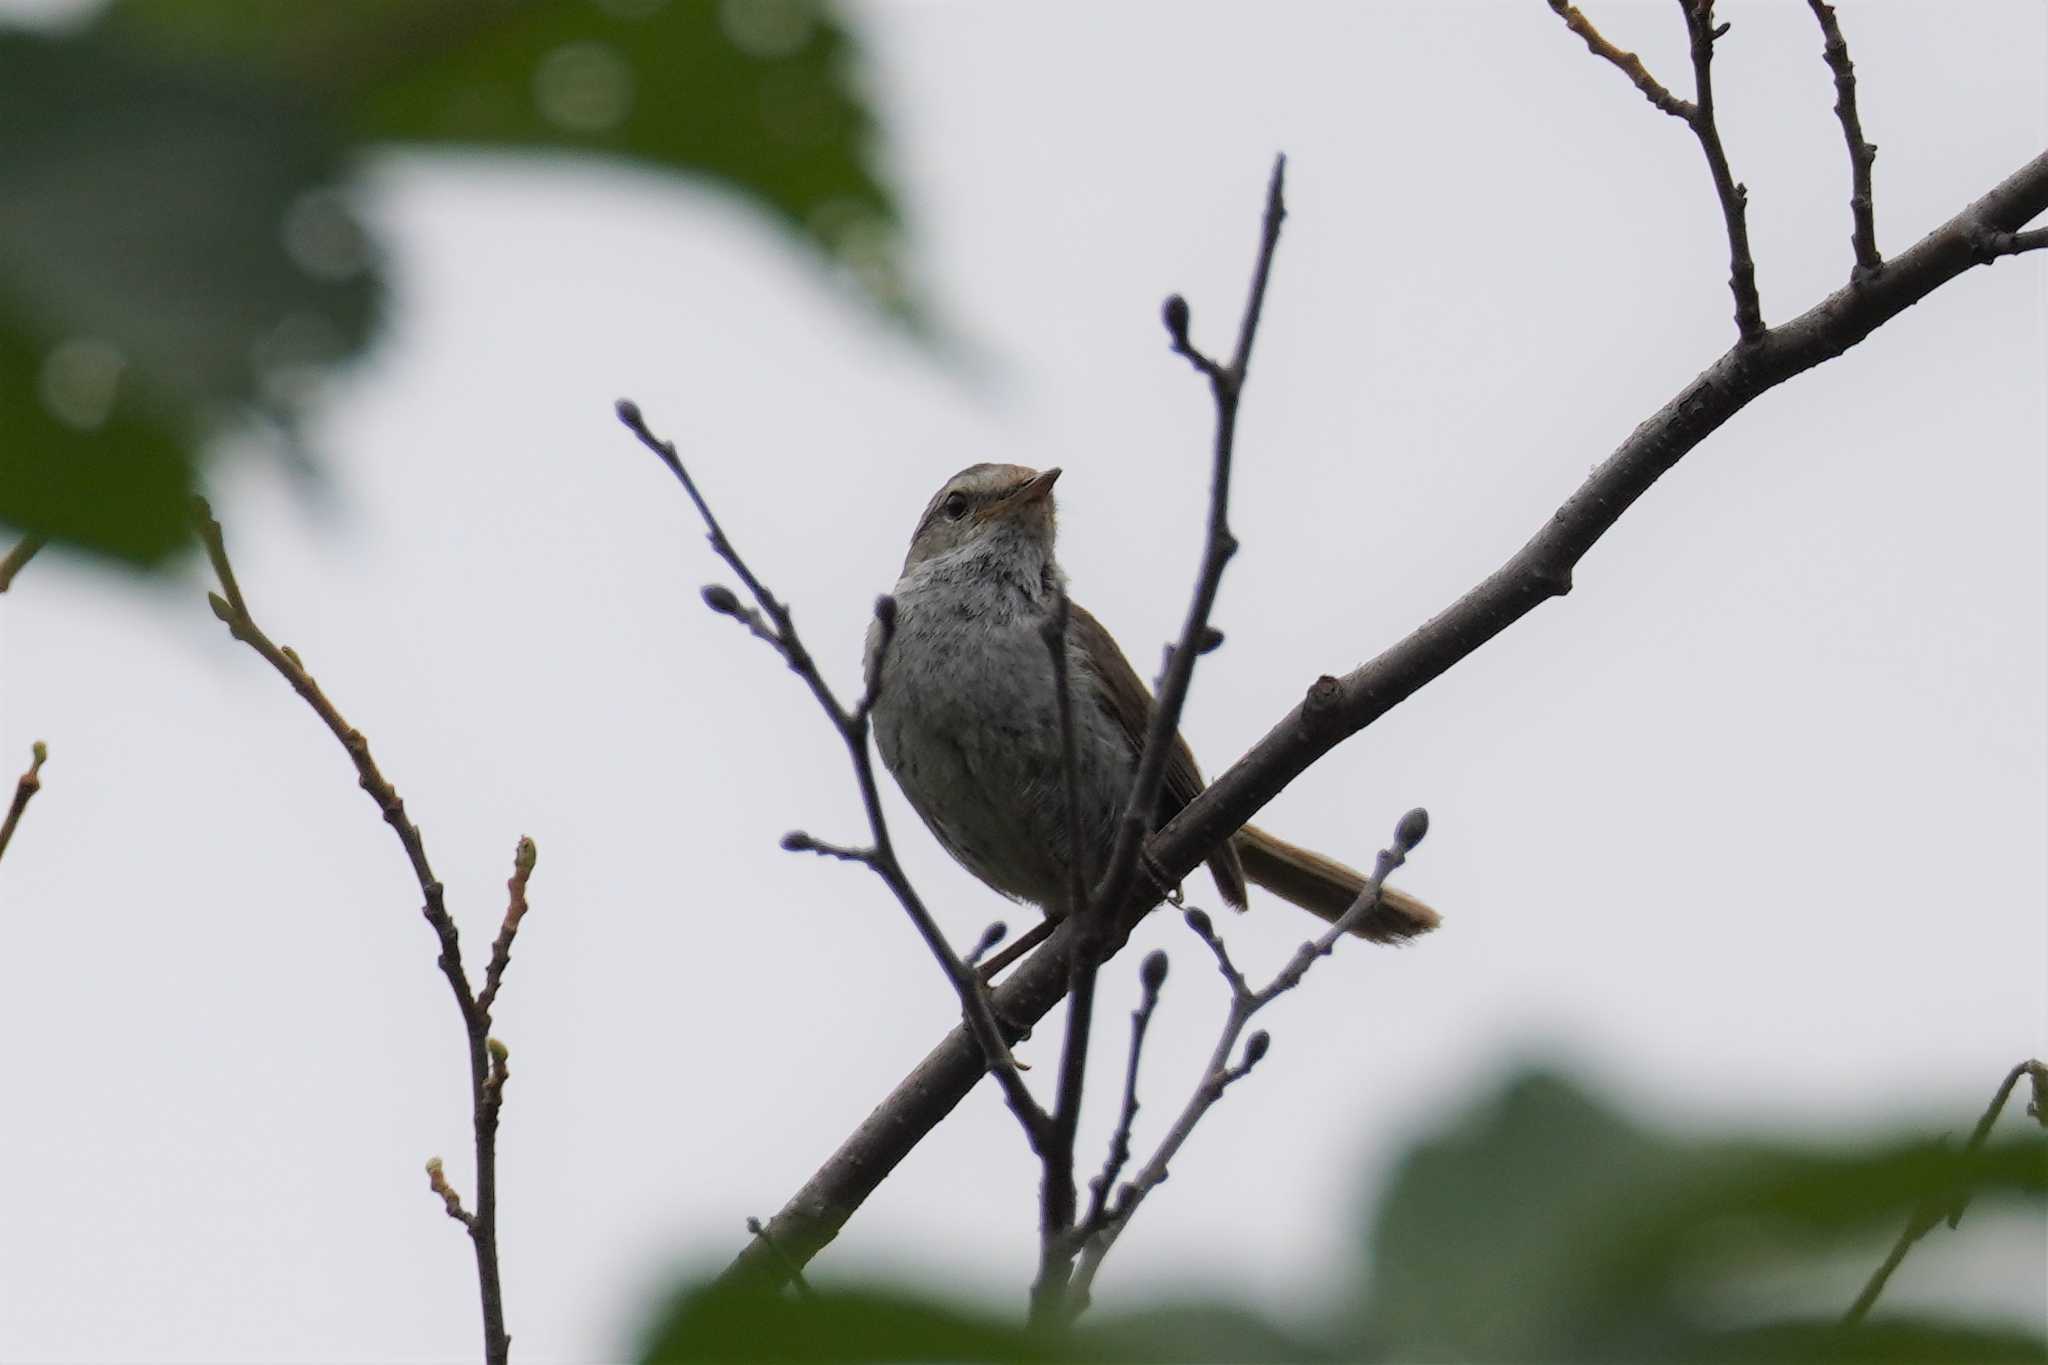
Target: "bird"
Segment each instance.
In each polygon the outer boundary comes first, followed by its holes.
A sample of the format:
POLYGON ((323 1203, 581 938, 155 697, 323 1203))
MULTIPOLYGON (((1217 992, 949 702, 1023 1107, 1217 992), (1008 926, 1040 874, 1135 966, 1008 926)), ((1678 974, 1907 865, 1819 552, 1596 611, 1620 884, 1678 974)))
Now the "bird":
MULTIPOLYGON (((1053 489, 1062 469, 979 462, 955 474, 932 496, 919 520, 893 591, 889 629, 878 616, 866 636, 867 674, 874 686, 871 720, 879 754, 916 813, 951 856, 984 884, 1057 920, 1067 912, 1072 886, 1066 779, 1053 662, 1044 630, 1067 587, 1055 555, 1056 523, 1053 489)), ((1156 701, 1098 618, 1069 600, 1065 647, 1076 755, 1074 783, 1083 885, 1091 887, 1107 866, 1156 701)), ((1224 903, 1245 909, 1249 881, 1332 923, 1348 909, 1367 879, 1352 867, 1246 825, 1206 859, 1224 903)), ((1437 927, 1439 914, 1411 895, 1383 886, 1378 905, 1353 927, 1358 936, 1380 943, 1400 943, 1437 927)), ((1189 744, 1176 734, 1150 827, 1157 830, 1205 787, 1189 744)))

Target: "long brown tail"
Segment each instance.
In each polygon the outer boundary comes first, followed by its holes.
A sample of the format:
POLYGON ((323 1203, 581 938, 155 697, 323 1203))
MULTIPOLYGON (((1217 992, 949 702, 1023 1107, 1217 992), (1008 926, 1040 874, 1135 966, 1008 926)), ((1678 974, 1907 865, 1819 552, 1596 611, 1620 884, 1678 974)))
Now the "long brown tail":
MULTIPOLYGON (((1333 923, 1351 904, 1365 884, 1365 876, 1351 868, 1248 825, 1232 841, 1245 875, 1253 883, 1333 923)), ((1390 886, 1384 886, 1375 909, 1352 932, 1377 943, 1400 943, 1436 928, 1442 918, 1426 904, 1390 886)))

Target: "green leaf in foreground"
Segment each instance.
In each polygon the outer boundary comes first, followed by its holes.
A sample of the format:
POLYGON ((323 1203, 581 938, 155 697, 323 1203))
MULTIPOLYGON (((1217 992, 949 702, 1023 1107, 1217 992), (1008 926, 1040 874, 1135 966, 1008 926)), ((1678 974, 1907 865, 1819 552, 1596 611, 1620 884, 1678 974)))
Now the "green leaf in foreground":
POLYGON ((1823 1322, 1773 1325, 1730 1320, 1722 1289, 1745 1274, 1813 1274, 1822 1255, 1871 1245, 1918 1208, 1951 1208, 1972 1195, 2039 1200, 2048 1189, 2048 1146, 2031 1137, 1961 1153, 1916 1140, 1823 1147, 1657 1134, 1629 1122, 1554 1074, 1525 1073, 1405 1160, 1383 1199, 1373 1237, 1369 1292, 1357 1331, 1398 1356, 1521 1360, 1839 1359, 1894 1338, 1915 1340, 1931 1359, 1972 1359, 1971 1350, 2043 1350, 2041 1341, 1965 1325, 1878 1323, 1847 1331, 1833 1325, 1848 1297, 1823 1322))
POLYGON ((754 205, 837 268, 875 305, 904 321, 917 321, 913 297, 906 286, 896 204, 879 176, 876 124, 855 81, 857 53, 850 32, 820 0, 493 0, 351 0, 345 4, 248 4, 246 0, 120 0, 103 20, 109 30, 191 58, 234 64, 281 80, 319 105, 355 144, 599 154, 650 170, 707 179, 754 205))
POLYGON ((343 155, 308 112, 274 88, 157 63, 92 39, 0 32, 0 355, 0 517, 22 528, 136 561, 152 561, 181 543, 198 444, 209 429, 253 410, 288 413, 305 377, 356 352, 369 334, 377 294, 366 248, 335 187, 343 155))
POLYGON ((649 1334, 644 1361, 1177 1362, 1352 1360, 1610 1362, 2042 1362, 2048 1343, 2018 1326, 1884 1314, 1844 1327, 1838 1269, 1811 1321, 1762 1321, 1725 1290, 1746 1275, 1817 1272, 1819 1255, 1895 1229, 1911 1210, 1953 1211, 1964 1198, 2040 1201, 2048 1188, 2048 1145, 2037 1135, 1957 1152, 1921 1141, 1892 1139, 1824 1146, 1657 1133, 1623 1117, 1556 1074, 1534 1070, 1513 1078, 1403 1160, 1380 1200, 1361 1297, 1336 1319, 1281 1325, 1212 1296, 1181 1295, 1119 1314, 1094 1312, 1066 1336, 1033 1333, 1015 1316, 944 1298, 942 1287, 830 1289, 811 1295, 776 1296, 700 1286, 681 1291, 649 1334))

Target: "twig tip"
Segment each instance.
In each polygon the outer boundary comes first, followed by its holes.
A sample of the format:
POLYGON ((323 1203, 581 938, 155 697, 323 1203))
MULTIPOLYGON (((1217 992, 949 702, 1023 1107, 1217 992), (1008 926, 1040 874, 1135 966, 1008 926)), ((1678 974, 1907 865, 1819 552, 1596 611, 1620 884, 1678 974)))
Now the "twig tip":
POLYGON ((1191 313, 1188 303, 1182 295, 1176 293, 1168 296, 1162 307, 1162 321, 1176 347, 1185 348, 1189 345, 1188 332, 1191 321, 1191 313))
POLYGON ((1151 994, 1158 994, 1167 978, 1169 967, 1169 958, 1164 950, 1155 949, 1146 956, 1141 966, 1140 979, 1144 990, 1151 994))

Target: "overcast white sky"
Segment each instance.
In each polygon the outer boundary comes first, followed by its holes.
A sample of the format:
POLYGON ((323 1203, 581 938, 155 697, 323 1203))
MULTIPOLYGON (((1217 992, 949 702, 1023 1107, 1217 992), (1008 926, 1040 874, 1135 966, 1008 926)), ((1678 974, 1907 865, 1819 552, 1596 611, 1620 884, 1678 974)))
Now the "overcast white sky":
MULTIPOLYGON (((1192 300, 1198 337, 1220 346, 1240 304, 1269 158, 1289 153, 1291 209, 1241 429, 1234 561, 1184 728, 1211 771, 1227 765, 1322 673, 1353 667, 1442 607, 1521 544, 1610 449, 1733 337, 1721 225, 1695 144, 1531 1, 1454 5, 865 6, 858 11, 927 273, 943 311, 991 360, 975 382, 876 328, 738 205, 716 194, 594 165, 418 157, 382 163, 373 184, 400 301, 387 338, 318 423, 335 496, 324 509, 266 460, 224 469, 215 496, 253 609, 363 729, 420 823, 474 955, 495 930, 516 837, 538 840, 533 904, 498 1014, 514 1069, 501 1144, 509 1322, 523 1360, 614 1357, 671 1268, 722 1262, 957 1017, 948 988, 879 884, 857 870, 776 850, 786 828, 856 838, 859 810, 836 739, 777 660, 696 599, 719 571, 669 478, 610 419, 623 393, 675 438, 736 538, 849 687, 867 618, 931 489, 974 460, 1061 465, 1062 555, 1078 596, 1144 661, 1177 626, 1198 550, 1210 405, 1155 320, 1168 291, 1192 300)), ((2048 717, 2048 340, 2042 255, 1973 272, 1826 367, 1766 396, 1690 456, 1586 558, 1571 597, 1547 605, 1290 787, 1261 822, 1362 865, 1411 804, 1435 820, 1405 883, 1446 912, 1443 932, 1410 952, 1342 951, 1272 1013, 1273 1054, 1210 1118, 1103 1274, 1112 1304, 1188 1279, 1271 1304, 1311 1304, 1340 1285, 1359 1207, 1390 1160, 1520 1057, 1567 1058, 1670 1123, 1840 1129, 1884 1118, 1961 1127, 2012 1062, 2048 1049, 2048 717)), ((0 777, 48 740, 46 783, 0 869, 0 1353, 22 1360, 472 1359, 478 1332, 469 1249, 424 1187, 430 1153, 471 1189, 462 1037, 404 859, 331 739, 294 695, 208 615, 198 572, 151 585, 51 552, 0 603, 0 777)), ((2041 150, 2048 131, 2048 19, 2039 4, 1846 4, 1877 170, 1879 243, 1895 253, 2041 150)), ((1812 15, 1786 0, 1735 7, 1717 71, 1727 144, 1747 185, 1766 317, 1782 321, 1840 282, 1849 262, 1846 163, 1812 15)), ((1036 1165, 987 1087, 900 1169, 818 1267, 937 1271, 1019 1303, 1034 1255, 1036 1165)), ((1221 987, 1183 928, 1161 920, 1138 935, 1176 960, 1148 1062, 1143 1143, 1190 1085, 1222 1015, 1221 987)), ((1899 1278, 1900 1301, 1971 1291, 2024 1307, 2048 1270, 2037 1236, 1988 1221, 1926 1244, 1899 1278)), ((890 792, 910 869, 959 940, 1008 910, 950 863, 890 792)), ((1675 85, 1685 72, 1674 7, 1595 0, 1588 12, 1675 85)), ((1226 929, 1242 962, 1270 970, 1310 925, 1270 897, 1226 929)), ((1133 992, 1134 957, 1107 975, 1104 1082, 1133 992)), ((1107 1132, 1106 1089, 1083 1127, 1089 1152, 1107 1132)))

